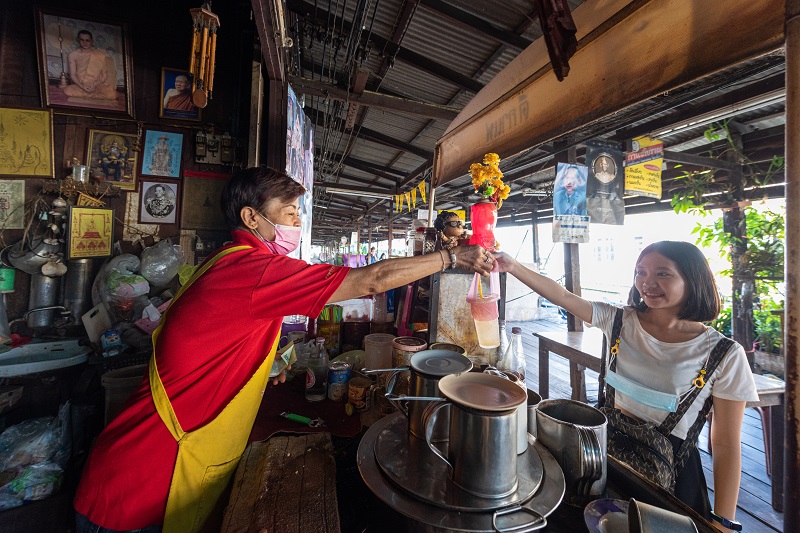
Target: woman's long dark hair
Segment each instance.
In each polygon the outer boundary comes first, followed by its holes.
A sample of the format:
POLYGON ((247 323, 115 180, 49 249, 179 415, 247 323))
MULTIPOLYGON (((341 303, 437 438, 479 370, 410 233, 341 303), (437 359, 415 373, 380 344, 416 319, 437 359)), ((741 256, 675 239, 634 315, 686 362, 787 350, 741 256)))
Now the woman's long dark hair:
MULTIPOLYGON (((656 252, 675 262, 686 283, 687 300, 678 315, 679 319, 703 322, 714 320, 718 316, 720 309, 720 300, 713 274, 705 257, 699 249, 691 243, 679 241, 660 241, 647 246, 640 254, 636 263, 637 267, 643 257, 650 253, 656 252)), ((629 293, 628 304, 639 311, 645 311, 648 307, 644 302, 634 283, 629 293)))

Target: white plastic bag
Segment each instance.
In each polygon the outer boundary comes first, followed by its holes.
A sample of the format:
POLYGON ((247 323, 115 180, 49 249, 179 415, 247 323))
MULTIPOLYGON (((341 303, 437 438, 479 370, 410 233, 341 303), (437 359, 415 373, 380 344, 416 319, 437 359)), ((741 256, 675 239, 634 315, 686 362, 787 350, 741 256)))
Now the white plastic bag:
POLYGON ((141 263, 140 274, 146 278, 150 284, 156 287, 166 287, 178 272, 181 263, 179 251, 167 240, 163 240, 153 246, 145 249, 141 254, 141 263))

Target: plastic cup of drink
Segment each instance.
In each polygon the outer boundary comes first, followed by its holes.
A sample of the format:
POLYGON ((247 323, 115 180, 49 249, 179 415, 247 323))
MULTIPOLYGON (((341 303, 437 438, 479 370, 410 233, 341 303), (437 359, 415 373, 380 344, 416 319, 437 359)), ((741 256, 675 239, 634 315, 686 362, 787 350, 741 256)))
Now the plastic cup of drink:
POLYGON ((467 298, 470 304, 472 316, 474 321, 479 345, 483 348, 495 348, 500 346, 499 327, 498 319, 499 315, 498 308, 499 295, 491 295, 483 298, 467 298))

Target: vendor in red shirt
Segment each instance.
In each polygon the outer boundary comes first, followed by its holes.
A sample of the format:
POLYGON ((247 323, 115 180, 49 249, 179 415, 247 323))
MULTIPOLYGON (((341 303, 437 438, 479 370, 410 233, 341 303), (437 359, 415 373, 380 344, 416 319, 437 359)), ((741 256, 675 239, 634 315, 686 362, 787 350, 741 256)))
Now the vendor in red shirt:
MULTIPOLYGON (((451 266, 454 259, 458 267, 487 275, 495 264, 492 255, 477 245, 427 255, 383 261, 357 269, 320 264, 314 266, 285 256, 297 248, 300 238, 299 197, 305 193, 304 187, 284 174, 264 167, 244 170, 228 180, 222 195, 222 207, 234 240, 206 261, 174 298, 153 336, 154 348, 147 377, 122 410, 97 439, 87 461, 74 503, 78 533, 114 531, 172 532, 219 531, 224 492, 243 452, 262 398, 276 350, 283 316, 298 314, 316 317, 325 304, 381 292, 403 285, 451 266)), ((286 381, 282 373, 273 383, 286 381)))

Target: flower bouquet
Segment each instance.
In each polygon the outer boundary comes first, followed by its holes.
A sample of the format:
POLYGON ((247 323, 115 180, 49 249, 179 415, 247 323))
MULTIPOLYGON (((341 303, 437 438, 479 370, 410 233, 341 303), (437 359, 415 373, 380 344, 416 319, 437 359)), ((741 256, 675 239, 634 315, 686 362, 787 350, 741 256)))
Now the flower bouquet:
POLYGON ((499 168, 500 157, 494 153, 489 153, 484 156, 483 163, 474 163, 469 168, 469 172, 472 178, 472 182, 475 192, 480 196, 496 203, 499 209, 502 205, 503 200, 507 199, 510 191, 510 187, 502 182, 503 174, 499 168))

